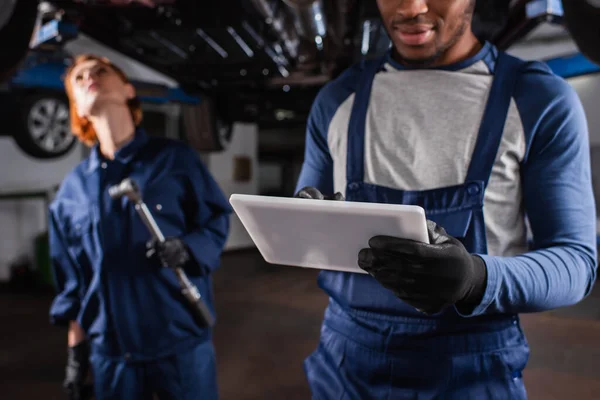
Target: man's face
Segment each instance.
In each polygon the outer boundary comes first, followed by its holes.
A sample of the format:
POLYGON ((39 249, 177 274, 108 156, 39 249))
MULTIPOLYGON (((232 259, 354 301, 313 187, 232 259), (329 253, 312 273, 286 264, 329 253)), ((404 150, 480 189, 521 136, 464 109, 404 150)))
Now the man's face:
POLYGON ((385 27, 400 58, 407 64, 425 65, 433 63, 442 56, 466 34, 470 33, 472 17, 476 0, 377 0, 378 7, 385 27))

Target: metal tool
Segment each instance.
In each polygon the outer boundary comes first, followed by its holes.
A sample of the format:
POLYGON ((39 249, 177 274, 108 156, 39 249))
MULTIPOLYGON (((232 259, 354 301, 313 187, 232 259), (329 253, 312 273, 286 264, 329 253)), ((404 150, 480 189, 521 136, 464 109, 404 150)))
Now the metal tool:
MULTIPOLYGON (((138 187, 132 179, 126 178, 119 184, 109 188, 109 195, 114 199, 118 199, 124 196, 128 198, 134 205, 137 212, 153 237, 161 243, 165 241, 164 236, 142 198, 138 187)), ((196 286, 191 282, 182 268, 169 267, 175 272, 184 296, 190 304, 194 313, 201 325, 210 327, 214 326, 215 319, 202 297, 196 286)))

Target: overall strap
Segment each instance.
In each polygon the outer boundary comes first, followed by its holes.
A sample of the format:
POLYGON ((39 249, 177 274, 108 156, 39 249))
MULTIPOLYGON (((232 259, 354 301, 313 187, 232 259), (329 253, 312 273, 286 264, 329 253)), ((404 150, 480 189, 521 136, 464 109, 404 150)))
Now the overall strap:
POLYGON ((493 81, 472 158, 467 175, 466 181, 484 181, 484 187, 487 187, 504 132, 512 97, 520 71, 526 63, 504 53, 500 52, 496 62, 493 81))
POLYGON ((370 98, 372 86, 375 76, 385 62, 386 58, 382 57, 381 59, 365 62, 364 69, 361 74, 354 100, 348 128, 347 169, 346 173, 347 177, 347 182, 362 182, 364 179, 364 155, 366 124, 366 119, 370 98))

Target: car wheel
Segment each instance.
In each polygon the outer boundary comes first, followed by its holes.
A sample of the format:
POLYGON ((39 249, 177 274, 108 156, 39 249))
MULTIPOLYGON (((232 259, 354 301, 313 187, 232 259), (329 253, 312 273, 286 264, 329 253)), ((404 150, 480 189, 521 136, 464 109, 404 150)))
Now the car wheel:
POLYGON ((65 98, 57 95, 39 95, 26 98, 20 105, 21 113, 19 127, 14 134, 15 141, 26 154, 36 158, 47 159, 60 157, 69 152, 78 141, 70 130, 69 105, 65 98))

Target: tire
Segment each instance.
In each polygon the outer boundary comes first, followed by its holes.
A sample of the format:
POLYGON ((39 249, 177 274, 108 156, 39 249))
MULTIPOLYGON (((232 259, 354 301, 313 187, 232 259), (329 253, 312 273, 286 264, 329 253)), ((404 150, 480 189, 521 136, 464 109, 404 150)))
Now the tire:
POLYGON ((19 102, 19 112, 17 124, 17 128, 13 133, 13 138, 22 151, 32 157, 42 159, 49 159, 61 157, 70 151, 77 142, 77 138, 70 132, 69 105, 66 97, 56 94, 29 95, 19 102))

